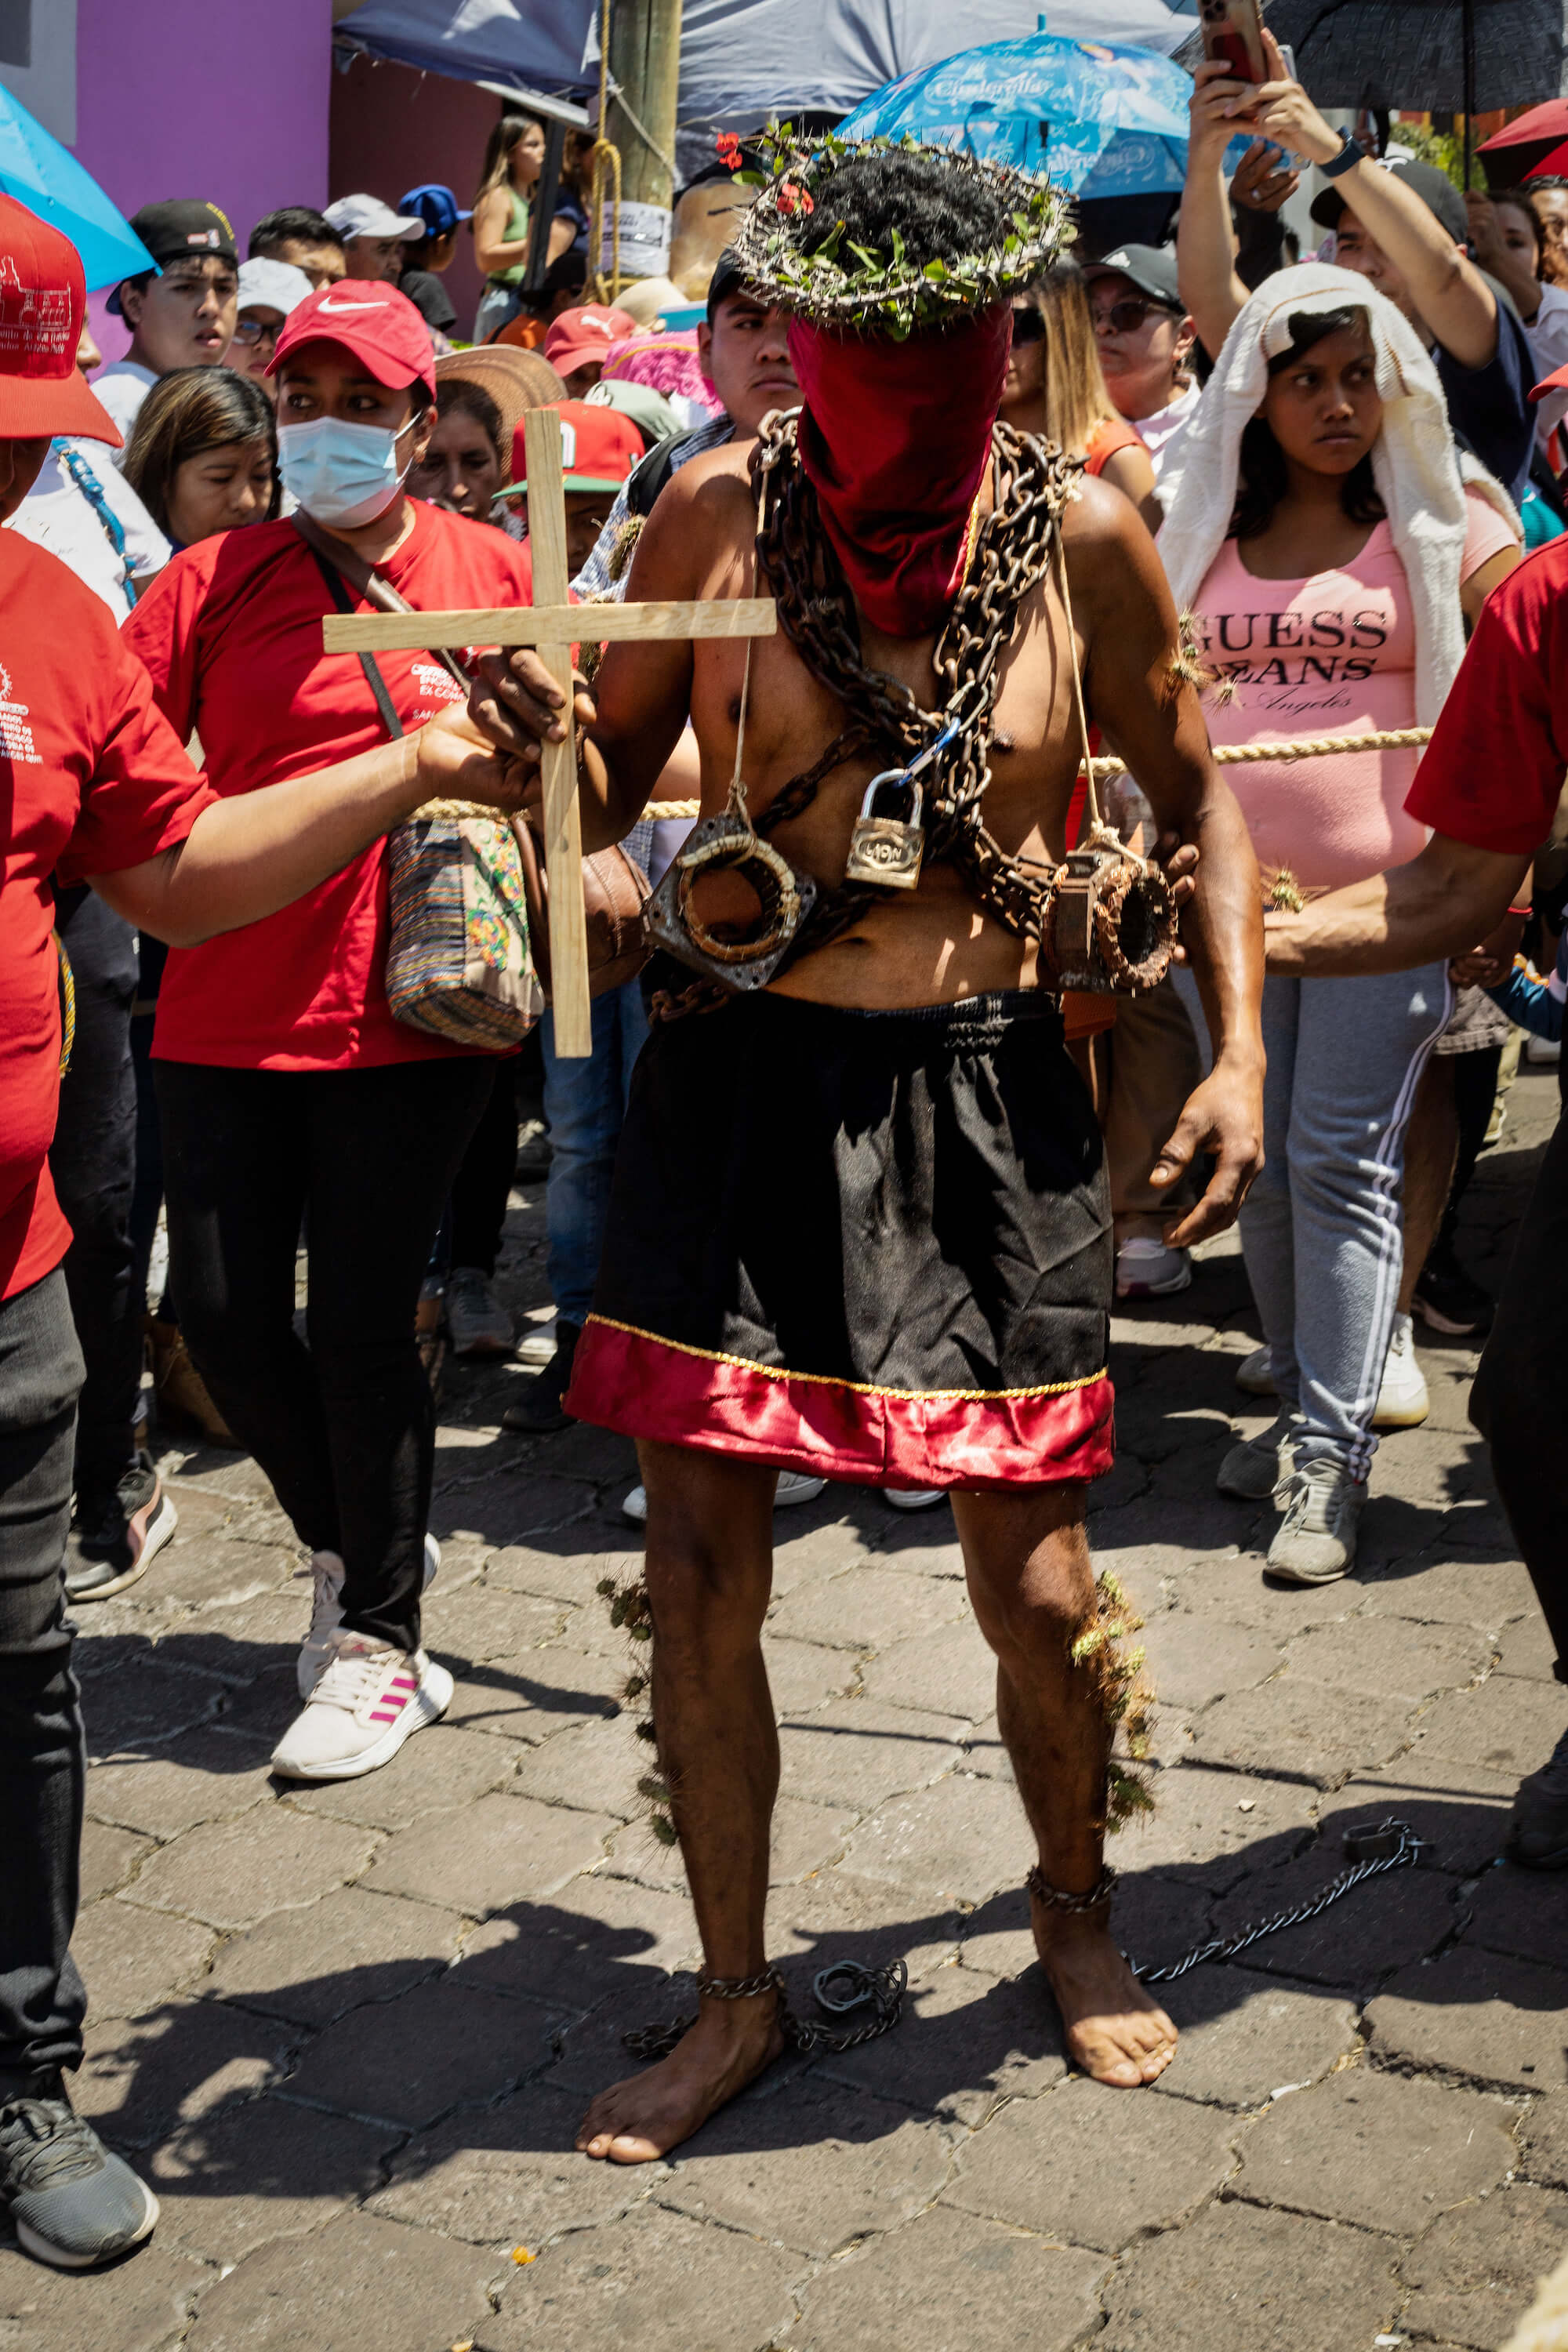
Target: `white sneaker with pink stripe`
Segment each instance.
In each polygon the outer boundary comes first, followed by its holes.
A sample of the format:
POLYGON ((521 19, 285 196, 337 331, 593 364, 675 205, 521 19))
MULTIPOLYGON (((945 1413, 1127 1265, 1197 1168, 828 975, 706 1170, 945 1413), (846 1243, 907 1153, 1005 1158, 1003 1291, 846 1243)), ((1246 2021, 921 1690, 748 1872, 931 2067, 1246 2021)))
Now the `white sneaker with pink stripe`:
POLYGON ((334 1780, 363 1776, 388 1763, 410 1734, 437 1720, 450 1705, 454 1685, 449 1672, 421 1651, 412 1654, 340 1627, 325 1638, 326 1662, 303 1708, 272 1753, 271 1769, 281 1777, 303 1780, 334 1780))

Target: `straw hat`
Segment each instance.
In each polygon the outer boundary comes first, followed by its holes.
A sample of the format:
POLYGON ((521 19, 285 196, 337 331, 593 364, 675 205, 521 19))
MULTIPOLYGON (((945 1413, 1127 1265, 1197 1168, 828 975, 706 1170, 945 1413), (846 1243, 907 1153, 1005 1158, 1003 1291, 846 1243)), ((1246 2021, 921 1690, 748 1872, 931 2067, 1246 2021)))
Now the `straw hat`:
POLYGON ((482 389, 497 405, 503 429, 503 450, 509 448, 519 422, 527 411, 556 404, 567 396, 563 381, 540 354, 500 345, 485 345, 440 356, 435 363, 437 386, 446 382, 464 380, 482 389))

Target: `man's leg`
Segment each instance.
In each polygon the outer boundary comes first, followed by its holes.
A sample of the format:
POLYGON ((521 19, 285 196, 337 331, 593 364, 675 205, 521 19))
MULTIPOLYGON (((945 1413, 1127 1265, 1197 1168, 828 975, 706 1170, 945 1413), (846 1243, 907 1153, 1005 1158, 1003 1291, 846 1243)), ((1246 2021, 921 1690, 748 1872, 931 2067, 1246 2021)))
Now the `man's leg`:
POLYGON ((1396 1312, 1411 1315, 1415 1289, 1438 1234, 1454 1177, 1458 1141, 1456 1081, 1458 1056, 1432 1053, 1418 1080, 1405 1141, 1402 1207, 1404 1261, 1396 1312))
MULTIPOLYGON (((771 1588, 773 1470, 684 1448, 642 1443, 637 1450, 648 1506, 646 1580, 654 1618, 653 1703, 659 1763, 668 1788, 709 1976, 743 1980, 765 1969, 764 1915, 769 1872, 770 1826, 779 1772, 777 1732, 760 1643, 771 1588)), ((702 1999, 697 2021, 669 2057, 599 2095, 584 2117, 575 2145, 591 2156, 626 2163, 654 2160, 695 2131, 710 2113, 742 2088, 783 2048, 774 1992, 744 2000, 702 1999)))
MULTIPOLYGON (((998 1721, 1047 1885, 1066 1894, 1087 1894, 1098 1881, 1102 1865, 1110 1731, 1097 1674, 1071 1662, 1072 1643, 1095 1622, 1098 1601, 1083 1519, 1084 1487, 1067 1484, 1023 1489, 1013 1495, 954 1493, 952 1499, 977 1622, 997 1657, 998 1721)), ((1177 2033, 1169 2018, 1142 1989, 1110 1933, 1109 1905, 1075 1915, 1032 1900, 1036 1947, 1061 2012, 1069 2054, 1095 2080, 1131 2088, 1155 2080, 1173 2055, 1177 2033)))

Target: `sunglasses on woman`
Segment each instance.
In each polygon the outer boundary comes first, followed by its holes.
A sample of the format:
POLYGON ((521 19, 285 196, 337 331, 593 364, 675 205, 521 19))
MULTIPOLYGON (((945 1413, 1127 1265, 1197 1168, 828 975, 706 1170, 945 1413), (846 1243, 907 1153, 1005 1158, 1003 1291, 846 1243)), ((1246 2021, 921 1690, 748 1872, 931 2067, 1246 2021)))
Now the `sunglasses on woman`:
POLYGON ((1042 312, 1031 305, 1026 306, 1014 306, 1012 316, 1012 340, 1015 344, 1027 343, 1043 339, 1046 331, 1046 321, 1042 312))
POLYGON ((1097 331, 1106 331, 1118 335, 1130 334, 1138 331, 1151 315, 1174 316, 1164 305, 1141 298, 1126 298, 1116 302, 1105 310, 1094 310, 1093 323, 1097 331))

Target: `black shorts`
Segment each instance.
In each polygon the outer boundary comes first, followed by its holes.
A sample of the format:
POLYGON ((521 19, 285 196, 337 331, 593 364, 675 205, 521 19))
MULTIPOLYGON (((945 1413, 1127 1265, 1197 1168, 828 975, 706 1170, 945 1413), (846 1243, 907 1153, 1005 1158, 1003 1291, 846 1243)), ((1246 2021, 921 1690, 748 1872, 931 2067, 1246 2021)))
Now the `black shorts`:
POLYGON ((848 1012, 763 992, 655 1029, 634 1073, 595 1302, 577 1350, 567 1407, 577 1418, 635 1435, 879 1486, 994 1489, 1100 1475, 1112 1462, 1112 1391, 1106 1367, 1114 1253, 1100 1134, 1050 997, 1020 991, 904 1013, 848 1012))

